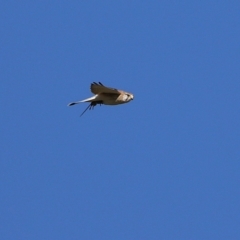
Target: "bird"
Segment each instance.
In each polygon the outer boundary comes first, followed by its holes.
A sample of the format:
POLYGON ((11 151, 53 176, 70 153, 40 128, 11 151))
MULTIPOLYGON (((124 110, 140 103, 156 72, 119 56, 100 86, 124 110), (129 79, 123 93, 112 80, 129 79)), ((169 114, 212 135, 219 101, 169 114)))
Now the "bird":
POLYGON ((125 91, 114 88, 108 87, 104 85, 100 82, 96 83, 97 82, 93 82, 90 86, 90 90, 95 95, 91 97, 83 100, 69 103, 68 106, 73 106, 80 103, 86 102, 90 102, 90 103, 86 109, 82 112, 81 117, 89 108, 89 110, 94 109, 95 106, 99 104, 101 106, 102 104, 107 105, 117 105, 127 103, 133 100, 134 96, 133 94, 125 91))

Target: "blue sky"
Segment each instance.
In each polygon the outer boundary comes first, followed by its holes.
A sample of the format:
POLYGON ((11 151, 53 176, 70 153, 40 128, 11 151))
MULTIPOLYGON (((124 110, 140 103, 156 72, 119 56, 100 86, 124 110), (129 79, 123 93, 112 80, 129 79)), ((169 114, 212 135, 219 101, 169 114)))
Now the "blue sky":
POLYGON ((1 115, 0 208, 0 239, 61 239, 175 239, 240 239, 240 127, 239 98, 240 82, 240 24, 240 1, 75 1, 2 1, 0 11, 0 80, 1 115), (89 86, 94 81, 134 93, 134 101, 121 106, 98 106, 92 111, 87 111, 83 117, 79 117, 87 104, 67 108, 69 102, 91 97, 89 86))

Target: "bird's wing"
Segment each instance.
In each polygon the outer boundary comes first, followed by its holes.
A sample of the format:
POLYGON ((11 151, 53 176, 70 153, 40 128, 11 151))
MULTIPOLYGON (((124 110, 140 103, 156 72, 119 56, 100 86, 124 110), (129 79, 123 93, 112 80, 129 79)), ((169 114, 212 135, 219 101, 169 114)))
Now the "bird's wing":
POLYGON ((104 86, 100 81, 99 83, 93 82, 90 87, 92 93, 95 94, 106 93, 119 94, 119 96, 122 92, 122 91, 117 89, 104 86))

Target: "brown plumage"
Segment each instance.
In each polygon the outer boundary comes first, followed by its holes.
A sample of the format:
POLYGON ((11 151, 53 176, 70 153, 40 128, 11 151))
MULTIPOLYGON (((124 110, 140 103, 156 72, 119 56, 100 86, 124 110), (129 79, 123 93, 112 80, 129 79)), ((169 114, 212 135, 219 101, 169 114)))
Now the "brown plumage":
POLYGON ((88 108, 89 109, 93 109, 97 104, 114 105, 122 104, 126 103, 130 101, 134 98, 133 94, 120 90, 113 88, 108 87, 104 86, 100 81, 99 83, 93 82, 90 87, 92 93, 95 94, 94 96, 80 101, 69 103, 68 106, 72 106, 79 103, 86 102, 90 102, 90 104, 84 111, 81 115, 82 116, 88 108))

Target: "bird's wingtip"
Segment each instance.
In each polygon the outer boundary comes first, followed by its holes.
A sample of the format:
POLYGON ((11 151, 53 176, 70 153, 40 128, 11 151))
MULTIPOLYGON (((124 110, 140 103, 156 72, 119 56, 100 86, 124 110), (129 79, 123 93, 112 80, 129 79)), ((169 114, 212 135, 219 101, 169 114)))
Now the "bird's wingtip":
POLYGON ((71 102, 73 103, 70 103, 66 106, 72 106, 76 104, 77 103, 71 102))
POLYGON ((99 85, 97 86, 101 85, 99 86, 105 86, 100 82, 96 83, 98 82, 92 82, 91 85, 99 85))

